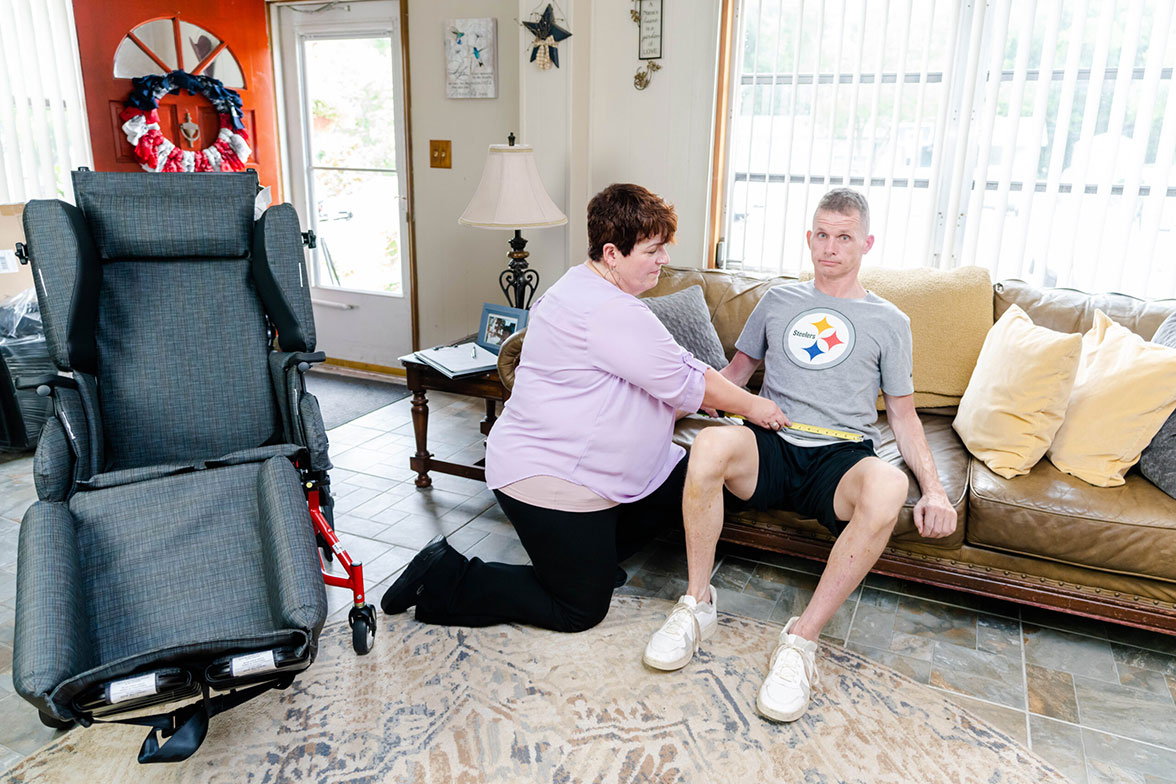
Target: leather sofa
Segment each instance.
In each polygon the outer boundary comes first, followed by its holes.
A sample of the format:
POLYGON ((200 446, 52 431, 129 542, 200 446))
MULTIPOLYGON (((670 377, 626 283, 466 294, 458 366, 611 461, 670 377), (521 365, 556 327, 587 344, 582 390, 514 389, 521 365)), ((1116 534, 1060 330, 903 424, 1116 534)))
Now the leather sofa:
MULTIPOLYGON (((889 545, 873 570, 878 573, 1168 633, 1176 634, 1176 502, 1132 468, 1121 487, 1099 488, 1059 471, 1045 457, 1025 476, 1005 480, 970 455, 952 428, 955 409, 988 328, 1014 303, 1039 325, 1069 333, 1089 330, 1096 308, 1148 340, 1176 306, 1176 300, 1147 301, 1116 294, 1090 295, 1070 289, 1042 289, 1017 280, 991 284, 985 272, 972 268, 973 274, 951 278, 936 270, 863 270, 863 283, 904 310, 911 318, 914 337, 916 403, 942 482, 959 516, 956 533, 937 540, 921 538, 913 525, 912 509, 920 495, 918 484, 903 463, 883 411, 879 411, 879 456, 905 469, 911 478, 908 498, 889 545), (957 365, 956 380, 935 379, 944 365, 957 365), (981 318, 964 316, 967 302, 980 303, 981 318), (890 284, 901 277, 907 282, 907 294, 890 284)), ((728 359, 734 354, 734 343, 756 303, 770 287, 797 281, 788 277, 763 278, 722 271, 666 267, 657 286, 644 296, 661 296, 695 285, 701 285, 712 320, 728 359)), ((824 561, 833 540, 817 522, 788 512, 751 510, 726 516, 723 540, 824 561)), ((509 390, 526 331, 504 345, 499 362, 500 375, 509 390)), ((701 428, 732 425, 695 415, 679 421, 674 440, 687 447, 701 428)), ((749 384, 757 389, 760 373, 749 384)))

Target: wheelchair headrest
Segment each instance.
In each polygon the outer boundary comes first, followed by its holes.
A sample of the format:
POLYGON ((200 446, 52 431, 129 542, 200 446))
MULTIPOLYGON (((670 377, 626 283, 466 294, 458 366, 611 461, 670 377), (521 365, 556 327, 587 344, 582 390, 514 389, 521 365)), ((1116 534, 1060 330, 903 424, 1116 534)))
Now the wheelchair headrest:
POLYGON ((254 202, 258 189, 257 173, 249 170, 241 173, 205 173, 184 175, 74 171, 72 175, 77 205, 85 215, 100 259, 205 258, 243 258, 250 254, 253 231, 254 202))

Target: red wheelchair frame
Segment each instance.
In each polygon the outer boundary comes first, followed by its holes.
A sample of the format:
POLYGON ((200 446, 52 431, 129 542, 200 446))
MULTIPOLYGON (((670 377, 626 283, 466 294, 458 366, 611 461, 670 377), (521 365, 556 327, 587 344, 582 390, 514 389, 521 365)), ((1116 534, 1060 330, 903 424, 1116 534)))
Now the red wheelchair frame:
POLYGON ((372 649, 376 627, 376 617, 374 607, 365 601, 362 563, 353 560, 341 543, 322 509, 319 486, 312 482, 306 482, 309 511, 316 533, 346 573, 345 577, 328 572, 322 551, 319 552, 320 566, 324 582, 330 586, 350 588, 353 594, 353 605, 348 616, 348 623, 352 630, 353 647, 358 655, 365 655, 372 649))

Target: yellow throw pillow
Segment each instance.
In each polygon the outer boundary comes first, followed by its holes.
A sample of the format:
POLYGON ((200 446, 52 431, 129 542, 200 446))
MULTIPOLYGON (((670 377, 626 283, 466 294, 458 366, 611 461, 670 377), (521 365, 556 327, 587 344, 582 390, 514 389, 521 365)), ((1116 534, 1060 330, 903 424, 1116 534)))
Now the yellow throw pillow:
POLYGON ((970 453, 985 463, 993 471, 1006 479, 1027 474, 1046 452, 1063 421, 1077 372, 1082 346, 1081 335, 1060 333, 1034 324, 1021 308, 1013 304, 988 332, 966 390, 960 402, 953 426, 970 453))
POLYGON ((1176 349, 1148 342, 1096 310, 1093 326, 1082 338, 1082 352, 1077 375, 1064 421, 1048 451, 1051 462, 1060 470, 1101 488, 1123 485, 1125 472, 1139 460, 1142 449, 1147 446, 1176 406, 1176 349))

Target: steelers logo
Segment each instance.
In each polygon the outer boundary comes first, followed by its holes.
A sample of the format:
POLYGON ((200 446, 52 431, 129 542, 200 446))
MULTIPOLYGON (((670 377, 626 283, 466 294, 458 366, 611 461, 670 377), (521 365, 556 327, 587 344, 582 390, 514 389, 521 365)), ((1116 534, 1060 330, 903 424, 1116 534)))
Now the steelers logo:
POLYGON ((840 314, 826 308, 808 310, 796 317, 789 325, 784 336, 785 351, 791 360, 800 367, 808 369, 824 369, 834 367, 846 359, 852 351, 855 341, 855 334, 851 323, 840 314))

